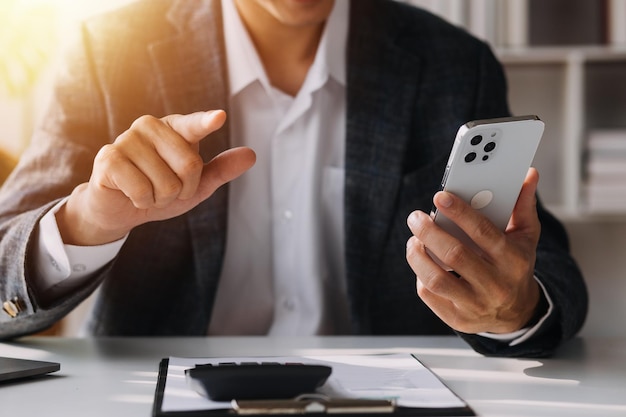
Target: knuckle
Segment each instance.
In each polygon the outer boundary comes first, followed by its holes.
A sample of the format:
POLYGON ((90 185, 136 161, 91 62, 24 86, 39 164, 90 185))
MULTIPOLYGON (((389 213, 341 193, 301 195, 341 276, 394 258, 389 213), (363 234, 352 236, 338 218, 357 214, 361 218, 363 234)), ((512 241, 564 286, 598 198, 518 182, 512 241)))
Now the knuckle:
POLYGON ((431 292, 435 294, 442 294, 447 287, 447 280, 440 274, 435 273, 431 278, 428 283, 428 287, 431 292))
POLYGON ((426 286, 422 285, 417 285, 417 293, 420 298, 424 301, 426 302, 430 299, 431 293, 426 286))
POLYGON ((131 124, 131 128, 143 129, 151 126, 160 120, 155 117, 150 115, 143 115, 139 117, 131 124))
POLYGON ((481 216, 475 224, 472 232, 473 236, 478 236, 476 237, 482 238, 493 235, 495 226, 485 217, 481 216))
POLYGON ((102 147, 95 156, 95 160, 98 164, 106 166, 114 165, 115 163, 120 161, 123 159, 123 155, 117 147, 112 144, 107 144, 102 147))
POLYGON ((444 254, 443 253, 442 261, 448 265, 458 267, 462 265, 465 261, 468 255, 468 250, 462 243, 458 242, 448 246, 444 254))
POLYGON ((458 308, 447 311, 446 317, 446 323, 452 328, 458 331, 468 333, 476 333, 475 328, 476 320, 472 318, 471 313, 467 311, 462 311, 458 308))
POLYGON ((128 196, 132 202, 135 207, 139 209, 146 209, 152 207, 154 204, 154 199, 153 192, 152 188, 144 185, 140 185, 133 190, 131 195, 128 196))
POLYGON ((163 182, 160 187, 159 194, 160 197, 159 200, 165 200, 169 201, 177 197, 180 193, 182 189, 182 184, 178 179, 174 179, 163 182))
POLYGON ((462 317, 458 314, 453 314, 449 320, 449 325, 454 329, 461 332, 470 333, 475 333, 470 326, 472 324, 468 320, 462 317))
POLYGON ((447 285, 446 277, 441 273, 435 270, 431 270, 427 275, 425 275, 423 281, 422 279, 423 287, 431 293, 436 294, 440 294, 446 289, 447 285))
POLYGON ((203 161, 199 154, 193 153, 186 156, 185 161, 181 165, 177 173, 183 180, 192 177, 196 177, 202 169, 204 165, 203 161))

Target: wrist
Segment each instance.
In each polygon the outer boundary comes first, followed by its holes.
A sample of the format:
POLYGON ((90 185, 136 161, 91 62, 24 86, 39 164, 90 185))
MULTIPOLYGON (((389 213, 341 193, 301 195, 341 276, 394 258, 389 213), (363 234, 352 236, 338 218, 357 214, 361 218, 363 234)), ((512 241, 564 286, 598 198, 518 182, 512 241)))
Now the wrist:
POLYGON ((548 301, 543 291, 539 291, 539 299, 535 307, 533 314, 523 327, 528 328, 534 327, 548 312, 550 306, 548 301))
POLYGON ((534 321, 536 323, 541 316, 536 319, 535 318, 539 310, 546 311, 542 309, 542 292, 539 283, 532 277, 528 279, 526 290, 520 295, 519 304, 517 311, 515 320, 510 323, 514 325, 511 331, 515 331, 526 328, 534 321))
POLYGON ((92 216, 86 206, 81 202, 84 200, 87 184, 81 184, 74 190, 65 203, 55 214, 57 225, 64 244, 78 246, 95 246, 113 242, 123 238, 128 234, 129 230, 116 229, 104 227, 94 221, 96 216, 92 216))

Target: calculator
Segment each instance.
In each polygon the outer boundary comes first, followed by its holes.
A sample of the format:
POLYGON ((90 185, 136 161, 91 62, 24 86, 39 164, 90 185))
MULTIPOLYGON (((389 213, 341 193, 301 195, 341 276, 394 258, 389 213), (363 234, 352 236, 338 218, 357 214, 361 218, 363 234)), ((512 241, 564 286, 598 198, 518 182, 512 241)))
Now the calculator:
POLYGON ((331 366, 313 364, 268 362, 223 362, 216 364, 201 364, 184 371, 188 385, 200 394, 214 401, 273 399, 284 399, 293 398, 299 395, 312 393, 326 382, 332 371, 331 366))

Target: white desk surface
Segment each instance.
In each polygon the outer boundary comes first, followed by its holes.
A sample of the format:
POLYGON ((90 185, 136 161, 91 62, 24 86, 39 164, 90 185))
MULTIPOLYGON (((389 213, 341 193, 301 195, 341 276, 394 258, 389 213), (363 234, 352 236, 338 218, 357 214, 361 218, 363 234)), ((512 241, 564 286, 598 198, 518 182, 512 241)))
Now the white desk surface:
POLYGON ((0 385, 0 415, 20 417, 49 416, 147 416, 151 415, 158 365, 161 358, 171 356, 203 357, 207 356, 280 355, 322 353, 366 353, 391 351, 413 353, 472 407, 479 416, 517 417, 530 416, 590 416, 597 417, 626 416, 626 339, 576 339, 563 346, 552 359, 514 359, 482 357, 469 348, 461 339, 454 337, 398 337, 236 338, 123 338, 75 339, 48 337, 27 337, 16 341, 0 343, 0 355, 61 362, 61 371, 46 377, 0 385))

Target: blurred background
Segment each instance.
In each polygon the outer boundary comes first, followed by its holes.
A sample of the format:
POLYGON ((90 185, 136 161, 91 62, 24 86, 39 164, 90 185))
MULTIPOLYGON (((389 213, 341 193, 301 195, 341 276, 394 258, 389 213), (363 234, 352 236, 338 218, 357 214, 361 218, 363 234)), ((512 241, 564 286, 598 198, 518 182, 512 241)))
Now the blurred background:
MULTIPOLYGON (((514 114, 536 114, 546 122, 546 131, 534 163, 540 173, 540 198, 564 223, 570 235, 573 253, 586 277, 590 293, 590 312, 583 334, 598 336, 626 335, 626 328, 619 319, 626 319, 626 249, 626 0, 403 0, 428 9, 490 43, 505 68, 509 82, 509 101, 514 114)), ((0 182, 4 179, 25 147, 48 102, 56 68, 68 40, 80 20, 122 5, 133 0, 91 0, 83 2, 68 0, 0 0, 0 182)), ((89 301, 66 319, 56 331, 75 336, 84 311, 88 307, 89 301)))

